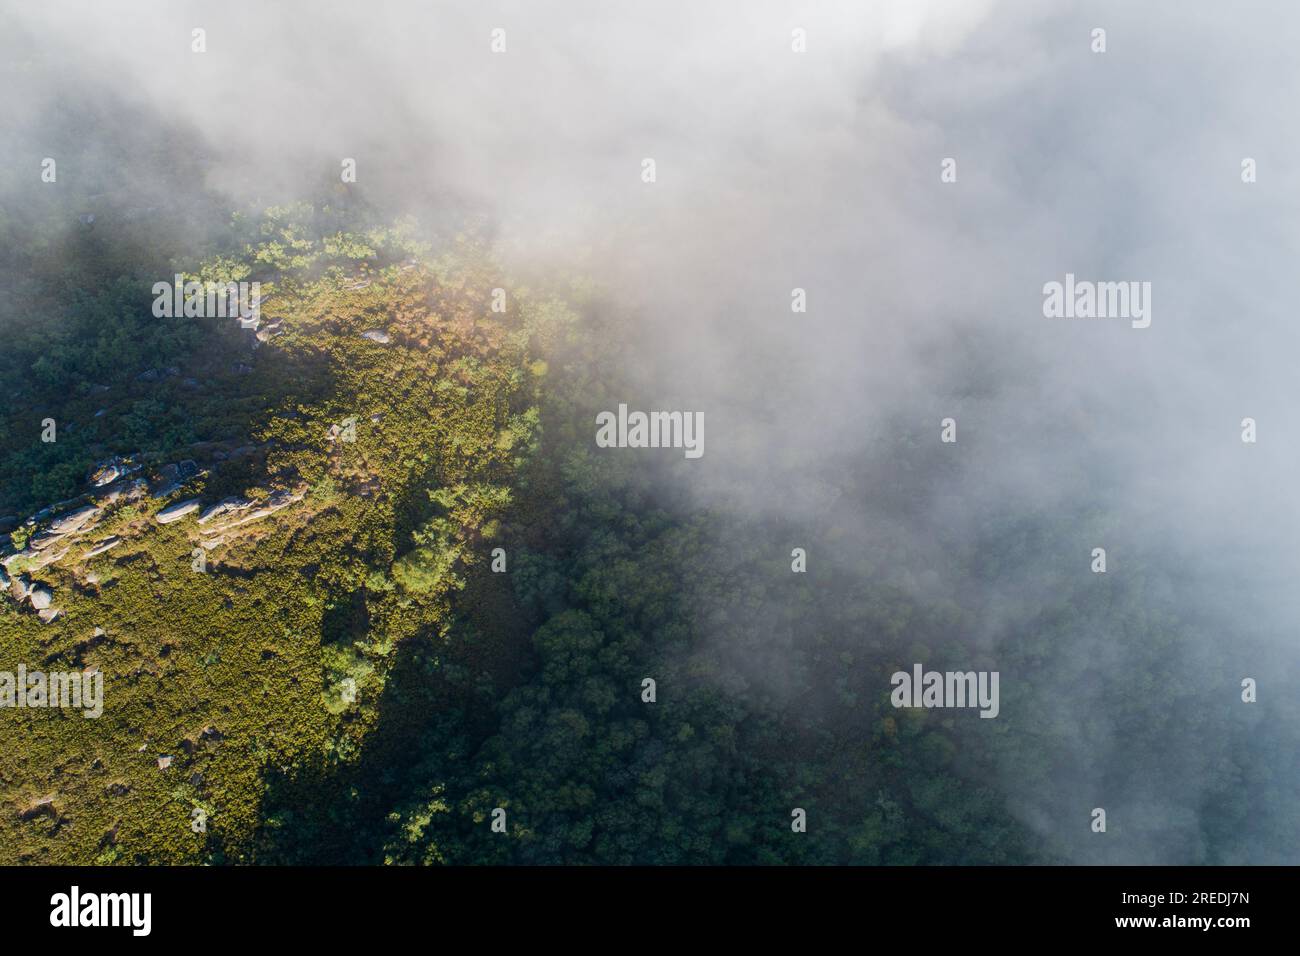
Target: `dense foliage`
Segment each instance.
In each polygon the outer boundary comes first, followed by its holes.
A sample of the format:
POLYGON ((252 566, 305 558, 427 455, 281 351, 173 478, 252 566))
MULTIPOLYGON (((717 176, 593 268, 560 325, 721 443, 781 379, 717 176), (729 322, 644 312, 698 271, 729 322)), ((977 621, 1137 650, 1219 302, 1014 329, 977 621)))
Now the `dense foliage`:
MULTIPOLYGON (((1178 596, 1146 594, 1142 574, 1087 581, 1007 613, 1023 631, 1013 645, 969 647, 986 610, 980 599, 903 586, 882 565, 927 571, 902 539, 863 548, 830 522, 819 528, 694 503, 680 456, 607 452, 591 443, 593 412, 633 397, 617 373, 631 325, 581 281, 531 289, 509 279, 472 236, 420 241, 412 224, 371 225, 360 210, 296 206, 240 218, 190 266, 161 261, 145 243, 109 251, 98 233, 63 240, 6 303, 0 373, 11 392, 0 420, 0 515, 25 516, 81 492, 94 463, 117 454, 154 466, 194 458, 204 469, 184 493, 209 500, 303 489, 304 499, 211 552, 205 572, 192 569, 196 525, 153 521, 164 500, 147 498, 113 511, 100 531, 125 539, 106 555, 43 568, 65 614, 47 625, 7 601, 0 605, 0 644, 7 666, 98 667, 107 677, 102 718, 55 711, 0 712, 0 858, 3 862, 522 863, 1010 863, 1108 858, 1088 837, 1088 811, 1103 796, 1105 768, 1093 768, 1094 793, 1070 792, 1058 762, 1079 734, 1119 732, 1128 752, 1106 764, 1128 786, 1166 758, 1174 725, 1205 751, 1202 817, 1162 825, 1199 828, 1197 862, 1234 862, 1247 817, 1281 848, 1297 846, 1297 823, 1272 809, 1298 767, 1285 737, 1242 745, 1255 728, 1205 701, 1207 677, 1227 667, 1166 652, 1179 635, 1213 623, 1180 617, 1178 596), (888 675, 916 660, 946 660, 1008 672, 1000 720, 891 707, 888 675), (176 268, 195 278, 261 281, 266 343, 228 319, 154 319, 149 286, 176 268), (1081 617, 1119 636, 1130 682, 1102 688, 1065 636, 1081 617), (1104 727, 1068 726, 1052 696, 1069 685, 1085 688, 1104 727), (1080 817, 1078 844, 1047 841, 1031 824, 1044 809, 1080 817), (1033 806, 1009 806, 1007 774, 1040 798, 1033 806), (814 556, 805 575, 790 572, 792 543, 814 556), (58 441, 41 442, 43 419, 59 423, 58 441), (791 830, 793 809, 807 811, 807 833, 791 830), (505 290, 505 311, 491 311, 494 289, 505 290), (52 812, 28 812, 50 796, 52 812), (45 303, 39 322, 22 312, 45 303), (355 442, 336 433, 351 420, 355 442)), ((1043 554, 1062 552, 1064 517, 1005 515, 931 571, 978 580, 995 554, 1001 576, 1030 575, 1043 554)), ((929 505, 924 481, 877 482, 867 473, 844 478, 843 496, 883 496, 900 514, 929 505)), ((898 433, 898 474, 941 469, 898 433)), ((1113 829, 1137 840, 1139 816, 1113 829)))

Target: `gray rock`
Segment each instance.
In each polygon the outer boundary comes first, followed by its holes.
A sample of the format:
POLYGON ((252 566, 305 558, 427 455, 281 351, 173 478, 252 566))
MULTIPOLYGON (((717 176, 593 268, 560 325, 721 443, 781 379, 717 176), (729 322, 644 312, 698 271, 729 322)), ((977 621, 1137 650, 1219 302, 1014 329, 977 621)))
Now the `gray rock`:
POLYGON ((139 470, 141 466, 132 463, 129 459, 117 456, 98 462, 93 468, 89 480, 94 487, 101 487, 110 484, 139 470))
POLYGON ((161 510, 156 516, 156 520, 161 524, 169 524, 179 520, 190 514, 197 512, 200 508, 201 500, 197 497, 170 506, 161 510))
POLYGON ((10 585, 10 593, 14 600, 21 604, 31 594, 31 586, 29 578, 23 573, 12 578, 10 585))
POLYGON ((48 533, 61 536, 87 529, 101 514, 100 509, 93 505, 86 506, 56 518, 48 528, 48 533))
POLYGON ((95 545, 83 555, 85 559, 96 557, 104 553, 120 544, 122 539, 117 536, 112 536, 95 545))
POLYGON ((59 617, 62 613, 61 609, 51 608, 38 610, 38 618, 44 623, 50 623, 59 617))
POLYGON ((236 497, 228 497, 204 510, 198 518, 198 523, 202 525, 230 513, 242 511, 252 507, 254 503, 248 499, 236 497))
POLYGON ((38 584, 31 589, 29 596, 33 607, 39 611, 44 610, 50 607, 53 596, 52 592, 46 586, 38 584))
POLYGON ((119 500, 135 501, 143 497, 147 493, 148 485, 144 479, 138 478, 129 480, 122 480, 106 487, 96 501, 101 506, 107 506, 115 503, 119 500))
POLYGON ((387 344, 391 341, 389 336, 386 332, 379 330, 369 330, 361 334, 363 338, 379 344, 387 344))

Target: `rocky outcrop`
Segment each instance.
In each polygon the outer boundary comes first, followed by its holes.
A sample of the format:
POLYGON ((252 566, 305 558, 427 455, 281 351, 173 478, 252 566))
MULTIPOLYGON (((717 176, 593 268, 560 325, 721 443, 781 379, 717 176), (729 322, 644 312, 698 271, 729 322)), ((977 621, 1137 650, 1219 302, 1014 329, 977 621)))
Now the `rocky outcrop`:
POLYGON ((151 495, 156 499, 166 497, 200 474, 200 468, 194 460, 187 459, 177 463, 165 465, 159 469, 157 478, 150 490, 151 495))
POLYGON ((202 501, 198 498, 194 498, 171 505, 159 511, 155 517, 158 523, 165 525, 180 520, 190 514, 197 512, 200 508, 202 501))
POLYGON ((83 555, 84 560, 99 556, 105 553, 120 544, 122 539, 117 536, 111 536, 95 545, 83 555))
POLYGON ((391 340, 389 335, 385 332, 381 330, 369 330, 363 333, 361 337, 373 342, 384 345, 389 344, 391 340))
POLYGON ((228 498, 208 509, 200 518, 200 523, 204 525, 202 546, 206 549, 211 549, 225 542, 225 536, 266 518, 302 500, 306 494, 306 488, 294 491, 284 490, 273 493, 261 501, 239 498, 228 498))
POLYGON ((31 585, 30 578, 25 574, 18 574, 10 580, 9 593, 14 600, 20 604, 26 600, 31 591, 31 585))
POLYGON ((93 467, 88 482, 94 487, 98 488, 108 485, 140 470, 141 465, 133 463, 130 458, 115 456, 98 463, 93 467))
POLYGON ((39 584, 32 588, 29 595, 29 599, 33 607, 38 610, 44 610, 49 608, 53 599, 52 591, 48 587, 39 584))
POLYGON ((142 478, 122 480, 104 488, 102 493, 95 498, 96 504, 103 508, 123 502, 129 502, 138 500, 144 497, 148 489, 148 483, 142 478))
POLYGON ((229 497, 203 510, 198 519, 198 524, 203 525, 229 514, 236 514, 252 507, 256 503, 248 498, 229 497))
POLYGON ((62 615, 62 611, 52 606, 54 594, 50 587, 41 583, 33 584, 27 574, 21 574, 8 581, 8 593, 22 608, 29 600, 41 622, 50 623, 62 615))

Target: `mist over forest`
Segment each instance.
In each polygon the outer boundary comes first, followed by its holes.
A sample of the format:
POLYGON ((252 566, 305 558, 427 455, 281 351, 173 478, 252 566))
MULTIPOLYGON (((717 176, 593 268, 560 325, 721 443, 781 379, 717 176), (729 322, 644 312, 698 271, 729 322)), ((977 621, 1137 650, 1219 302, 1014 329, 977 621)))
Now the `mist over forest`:
POLYGON ((1300 221, 1294 37, 1300 13, 1278 3, 1210 5, 943 0, 871 4, 668 2, 634 6, 572 3, 0 3, 0 559, 0 668, 102 673, 103 715, 0 708, 0 863, 1293 864, 1300 861, 1296 449, 1296 326, 1286 304, 1300 221), (261 284, 261 324, 155 315, 153 285, 175 277, 261 284), (997 713, 895 706, 893 676, 914 669, 1000 675, 997 713), (599 445, 596 422, 621 406, 703 416, 703 452, 599 445), (1148 284, 1147 317, 1049 318, 1045 285, 1070 280, 1148 284))

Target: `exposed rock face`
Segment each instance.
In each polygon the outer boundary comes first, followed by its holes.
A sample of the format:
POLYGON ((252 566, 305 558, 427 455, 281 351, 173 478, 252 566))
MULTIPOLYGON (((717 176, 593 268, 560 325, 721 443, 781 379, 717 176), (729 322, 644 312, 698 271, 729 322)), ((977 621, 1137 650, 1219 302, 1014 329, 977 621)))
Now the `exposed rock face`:
POLYGON ((381 330, 369 330, 361 334, 363 338, 379 344, 388 344, 391 340, 388 334, 381 330))
POLYGON ((129 480, 121 480, 104 488, 103 492, 96 500, 101 507, 106 507, 122 501, 132 501, 140 499, 146 494, 148 486, 146 481, 141 478, 129 480))
POLYGON ((165 465, 159 469, 157 480, 151 489, 151 493, 154 498, 164 498, 201 473, 196 462, 187 459, 178 463, 165 465))
POLYGON ((38 618, 44 623, 51 623, 63 613, 60 609, 52 608, 38 610, 38 618))
POLYGON ((198 511, 201 503, 200 498, 193 498, 170 506, 161 510, 156 516, 156 520, 161 524, 170 524, 198 511))
POLYGON ((84 558, 89 559, 101 555, 121 543, 121 538, 117 536, 112 536, 97 544, 85 553, 84 558))
POLYGON ((62 542, 67 536, 82 533, 92 529, 102 516, 102 509, 94 505, 86 506, 56 518, 45 530, 31 538, 28 543, 28 551, 42 551, 62 542))
POLYGON ((243 511, 253 506, 254 502, 248 499, 236 497, 228 497, 204 510, 198 519, 200 526, 228 514, 243 511))
POLYGON ((110 484, 139 470, 141 466, 132 463, 131 459, 115 456, 95 465, 89 479, 92 486, 97 488, 110 484))
POLYGON ((13 578, 10 583, 10 594, 13 599, 20 604, 25 601, 31 592, 31 588, 30 579, 24 574, 20 574, 13 578))
POLYGON ((227 499, 209 509, 199 520, 205 524, 204 533, 207 538, 202 544, 207 549, 225 542, 219 536, 263 519, 303 499, 306 494, 306 488, 295 491, 284 490, 275 492, 261 502, 239 498, 227 499))
POLYGON ((49 527, 48 532, 57 535, 63 535, 77 532, 83 529, 100 516, 100 509, 93 505, 86 506, 56 518, 49 527))
POLYGON ((53 594, 45 585, 37 585, 30 590, 29 597, 34 608, 40 611, 49 608, 52 602, 53 594))
POLYGON ((5 558, 3 562, 4 566, 11 571, 16 563, 22 562, 24 568, 30 571, 38 571, 63 558, 70 551, 70 546, 65 545, 58 547, 48 547, 44 550, 37 551, 30 548, 5 558))

